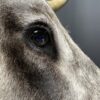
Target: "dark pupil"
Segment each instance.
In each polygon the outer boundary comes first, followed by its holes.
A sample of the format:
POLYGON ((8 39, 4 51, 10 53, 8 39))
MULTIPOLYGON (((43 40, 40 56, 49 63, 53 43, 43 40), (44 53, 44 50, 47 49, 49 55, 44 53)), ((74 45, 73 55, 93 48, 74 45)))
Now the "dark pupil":
POLYGON ((31 38, 32 42, 33 42, 37 45, 40 46, 44 46, 48 43, 49 39, 48 32, 45 28, 40 27, 36 27, 34 28, 33 29, 31 38))

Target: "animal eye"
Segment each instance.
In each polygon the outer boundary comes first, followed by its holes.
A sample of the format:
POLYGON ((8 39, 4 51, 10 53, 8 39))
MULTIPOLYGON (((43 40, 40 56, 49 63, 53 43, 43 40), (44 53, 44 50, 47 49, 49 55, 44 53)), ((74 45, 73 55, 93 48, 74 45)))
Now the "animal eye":
POLYGON ((50 37, 51 31, 49 27, 42 23, 36 23, 32 25, 31 24, 31 28, 30 26, 26 33, 31 43, 35 44, 36 46, 43 47, 49 44, 50 42, 50 37))
POLYGON ((39 26, 34 26, 32 30, 32 33, 30 33, 31 35, 31 41, 35 43, 36 45, 41 47, 42 46, 48 45, 46 44, 48 43, 50 39, 49 38, 49 32, 46 28, 39 26))
POLYGON ((27 46, 28 47, 35 51, 36 52, 40 53, 44 55, 45 54, 52 58, 52 59, 56 59, 58 56, 58 54, 56 44, 55 42, 53 32, 54 34, 52 27, 48 24, 43 22, 37 21, 37 22, 29 24, 28 27, 27 25, 23 31, 23 39, 25 43, 27 46))

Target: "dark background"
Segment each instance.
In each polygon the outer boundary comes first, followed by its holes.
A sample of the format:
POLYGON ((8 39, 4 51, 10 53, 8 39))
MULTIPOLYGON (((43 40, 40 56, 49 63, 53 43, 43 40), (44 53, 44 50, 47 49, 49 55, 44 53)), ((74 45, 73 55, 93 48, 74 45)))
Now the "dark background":
POLYGON ((70 34, 73 39, 86 54, 100 67, 100 0, 69 0, 68 4, 66 4, 63 8, 58 11, 57 10, 57 14, 59 18, 66 29, 70 30, 70 34))

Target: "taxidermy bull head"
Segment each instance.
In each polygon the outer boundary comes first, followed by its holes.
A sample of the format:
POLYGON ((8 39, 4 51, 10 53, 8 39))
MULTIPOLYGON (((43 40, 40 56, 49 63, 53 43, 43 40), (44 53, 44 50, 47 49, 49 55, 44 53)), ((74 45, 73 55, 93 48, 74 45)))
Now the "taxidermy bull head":
MULTIPOLYGON (((85 55, 73 41, 69 35, 67 30, 64 29, 53 11, 50 6, 51 4, 53 8, 57 9, 64 3, 60 3, 61 5, 55 7, 52 4, 53 1, 48 0, 48 4, 45 0, 0 0, 0 100, 100 100, 100 69, 85 55)), ((57 2, 58 4, 58 0, 54 0, 57 2)))

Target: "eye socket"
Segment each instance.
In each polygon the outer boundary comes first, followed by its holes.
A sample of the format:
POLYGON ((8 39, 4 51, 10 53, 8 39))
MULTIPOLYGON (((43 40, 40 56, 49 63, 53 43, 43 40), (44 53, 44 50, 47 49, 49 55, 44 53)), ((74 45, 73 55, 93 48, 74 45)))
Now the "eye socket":
POLYGON ((29 38, 30 42, 34 44, 39 47, 43 47, 49 44, 50 42, 50 38, 51 30, 48 25, 47 25, 43 23, 37 22, 39 23, 35 23, 28 28, 26 33, 28 38, 29 38))
POLYGON ((56 45, 54 38, 52 27, 48 24, 40 21, 38 21, 33 23, 32 23, 27 26, 26 27, 23 32, 23 39, 25 43, 27 46, 28 47, 32 50, 33 50, 38 53, 42 55, 40 56, 44 56, 44 54, 53 59, 57 59, 58 57, 58 53, 56 45))

